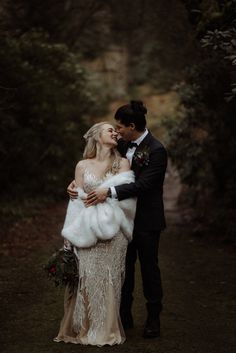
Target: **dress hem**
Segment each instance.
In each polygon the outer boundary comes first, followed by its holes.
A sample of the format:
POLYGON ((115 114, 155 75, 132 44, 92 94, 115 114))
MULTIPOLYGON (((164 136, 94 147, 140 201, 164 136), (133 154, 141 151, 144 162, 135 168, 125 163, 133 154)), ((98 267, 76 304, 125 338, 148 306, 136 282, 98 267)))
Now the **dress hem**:
POLYGON ((101 347, 107 345, 111 346, 123 344, 126 340, 126 338, 121 339, 121 341, 119 342, 109 343, 105 343, 101 344, 88 342, 87 343, 83 342, 80 342, 82 341, 78 339, 77 341, 76 339, 69 337, 65 337, 59 338, 57 337, 52 340, 57 343, 63 342, 66 343, 78 344, 83 345, 85 346, 90 345, 101 347))

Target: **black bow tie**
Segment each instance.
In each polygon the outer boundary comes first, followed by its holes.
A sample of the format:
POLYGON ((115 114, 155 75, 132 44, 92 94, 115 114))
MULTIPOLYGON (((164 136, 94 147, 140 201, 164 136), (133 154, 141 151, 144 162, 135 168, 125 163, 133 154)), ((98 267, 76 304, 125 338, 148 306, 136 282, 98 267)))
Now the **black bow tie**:
POLYGON ((129 141, 127 145, 128 149, 129 148, 137 147, 139 145, 137 143, 130 141, 129 141))

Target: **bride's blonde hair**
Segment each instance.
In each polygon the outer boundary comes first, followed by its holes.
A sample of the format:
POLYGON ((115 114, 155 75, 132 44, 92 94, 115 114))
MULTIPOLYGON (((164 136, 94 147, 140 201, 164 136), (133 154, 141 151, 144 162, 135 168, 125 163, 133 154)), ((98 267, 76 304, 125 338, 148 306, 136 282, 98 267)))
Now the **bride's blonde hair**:
MULTIPOLYGON (((86 141, 86 145, 84 150, 83 157, 84 159, 88 159, 95 158, 101 147, 100 148, 101 145, 99 141, 100 135, 101 137, 102 127, 106 124, 111 124, 108 122, 101 122, 95 124, 87 131, 83 137, 84 137, 86 141)), ((120 167, 121 156, 120 155, 116 148, 117 147, 115 147, 111 149, 111 151, 110 162, 105 172, 105 174, 109 172, 113 174, 117 173, 120 167)))

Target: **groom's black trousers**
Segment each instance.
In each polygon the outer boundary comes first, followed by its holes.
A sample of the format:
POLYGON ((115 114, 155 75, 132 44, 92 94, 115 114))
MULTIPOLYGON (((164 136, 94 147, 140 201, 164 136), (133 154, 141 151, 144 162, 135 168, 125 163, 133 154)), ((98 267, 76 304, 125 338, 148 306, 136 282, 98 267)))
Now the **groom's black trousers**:
POLYGON ((158 264, 158 250, 159 246, 160 232, 140 231, 134 229, 133 239, 128 246, 126 258, 126 271, 124 284, 122 288, 121 311, 126 312, 130 312, 133 299, 133 294, 135 278, 135 263, 138 255, 140 263, 143 286, 143 292, 147 302, 147 306, 148 314, 155 317, 158 316, 162 309, 162 296, 163 296, 160 270, 158 264))

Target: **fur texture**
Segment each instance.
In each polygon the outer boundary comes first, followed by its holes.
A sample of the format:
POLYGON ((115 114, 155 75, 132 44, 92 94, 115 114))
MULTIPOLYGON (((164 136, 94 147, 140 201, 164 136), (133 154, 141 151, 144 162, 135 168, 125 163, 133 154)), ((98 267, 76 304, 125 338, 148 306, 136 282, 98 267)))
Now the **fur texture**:
MULTIPOLYGON (((77 188, 79 198, 69 202, 65 221, 61 235, 78 248, 90 247, 96 244, 98 240, 108 240, 112 238, 121 230, 130 242, 132 240, 133 224, 136 208, 136 199, 132 198, 120 201, 108 197, 105 202, 86 208, 80 198, 88 196, 81 188, 77 188)), ((135 177, 133 171, 127 171, 116 175, 107 177, 99 187, 104 188, 133 182, 135 177)))

